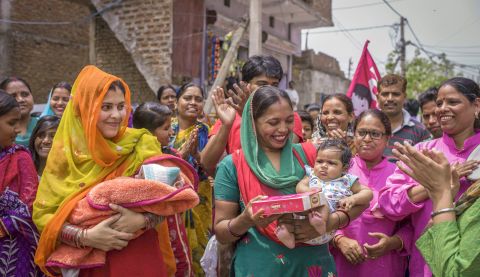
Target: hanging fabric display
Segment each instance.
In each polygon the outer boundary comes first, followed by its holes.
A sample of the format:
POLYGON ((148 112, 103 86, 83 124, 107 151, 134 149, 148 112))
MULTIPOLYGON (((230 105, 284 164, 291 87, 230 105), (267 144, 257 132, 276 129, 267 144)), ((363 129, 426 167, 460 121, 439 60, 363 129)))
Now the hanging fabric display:
POLYGON ((215 35, 210 35, 211 37, 211 54, 210 75, 210 81, 213 83, 216 78, 219 71, 221 65, 220 56, 221 44, 221 40, 215 35))

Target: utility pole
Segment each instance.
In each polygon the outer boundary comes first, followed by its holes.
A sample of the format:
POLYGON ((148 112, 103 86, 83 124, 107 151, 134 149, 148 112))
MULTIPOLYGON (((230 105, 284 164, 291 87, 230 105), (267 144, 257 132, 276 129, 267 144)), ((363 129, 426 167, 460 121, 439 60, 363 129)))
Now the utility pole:
POLYGON ((250 21, 249 28, 249 56, 258 55, 262 54, 262 0, 250 0, 249 17, 250 21))
POLYGON ((352 60, 351 56, 349 59, 348 74, 348 79, 350 79, 351 75, 351 71, 353 63, 352 60))
POLYGON ((308 30, 306 34, 305 45, 305 50, 308 50, 308 40, 309 32, 308 30))
POLYGON ((406 18, 402 17, 400 19, 400 62, 401 74, 404 78, 405 77, 406 71, 405 67, 406 51, 406 44, 404 36, 404 27, 406 18))

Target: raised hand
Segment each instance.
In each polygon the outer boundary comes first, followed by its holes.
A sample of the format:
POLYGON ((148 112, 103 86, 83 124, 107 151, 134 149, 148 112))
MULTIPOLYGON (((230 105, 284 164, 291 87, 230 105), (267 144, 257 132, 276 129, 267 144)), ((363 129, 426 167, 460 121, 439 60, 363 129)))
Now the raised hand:
POLYGON ((401 170, 414 179, 426 189, 430 197, 439 195, 446 192, 451 193, 451 188, 453 183, 452 178, 452 172, 451 167, 448 161, 442 153, 436 150, 424 150, 420 151, 416 149, 408 143, 403 144, 403 145, 397 142, 393 151, 394 156, 402 162, 397 162, 397 165, 401 170))
POLYGON ((217 87, 217 88, 213 90, 212 98, 215 110, 218 117, 221 121, 223 125, 230 127, 232 126, 235 119, 236 113, 237 112, 235 107, 230 103, 228 102, 232 102, 231 100, 227 102, 225 98, 223 89, 219 87, 217 87))
POLYGON ((242 81, 241 83, 240 81, 240 86, 236 84, 233 85, 235 91, 229 90, 226 92, 229 97, 227 100, 230 105, 235 108, 238 113, 242 114, 245 105, 252 91, 251 92, 250 84, 248 84, 242 81))

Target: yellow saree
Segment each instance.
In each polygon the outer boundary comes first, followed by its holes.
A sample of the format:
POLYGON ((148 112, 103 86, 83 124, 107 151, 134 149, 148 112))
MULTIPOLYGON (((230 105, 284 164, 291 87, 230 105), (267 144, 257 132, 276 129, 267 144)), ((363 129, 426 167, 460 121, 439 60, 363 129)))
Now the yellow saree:
MULTIPOLYGON (((193 265, 195 276, 204 276, 204 272, 200 264, 200 260, 204 253, 212 228, 212 214, 213 192, 213 186, 205 172, 203 171, 194 157, 190 156, 187 161, 197 170, 200 180, 197 192, 201 202, 194 208, 184 213, 184 219, 187 236, 192 253, 193 265)), ((179 130, 178 121, 171 125, 175 134, 171 146, 176 149, 181 148, 188 140, 195 128, 198 128, 198 151, 202 151, 208 140, 208 136, 209 128, 204 124, 200 122, 184 130, 179 130)))

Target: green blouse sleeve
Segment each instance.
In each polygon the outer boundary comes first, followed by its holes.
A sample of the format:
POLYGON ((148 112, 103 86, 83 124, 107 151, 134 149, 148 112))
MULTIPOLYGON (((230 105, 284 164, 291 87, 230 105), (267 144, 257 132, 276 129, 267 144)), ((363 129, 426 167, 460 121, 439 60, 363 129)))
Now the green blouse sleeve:
POLYGON ((238 203, 240 198, 240 192, 238 186, 236 169, 233 162, 231 155, 227 155, 218 165, 216 171, 215 179, 214 184, 214 188, 215 200, 220 200, 238 203))
POLYGON ((480 200, 477 200, 474 204, 459 217, 456 222, 444 222, 435 225, 428 229, 418 240, 416 244, 432 271, 434 276, 441 277, 439 276, 451 277, 460 276, 464 277, 475 276, 480 276, 480 221, 477 219, 480 212, 480 200))

